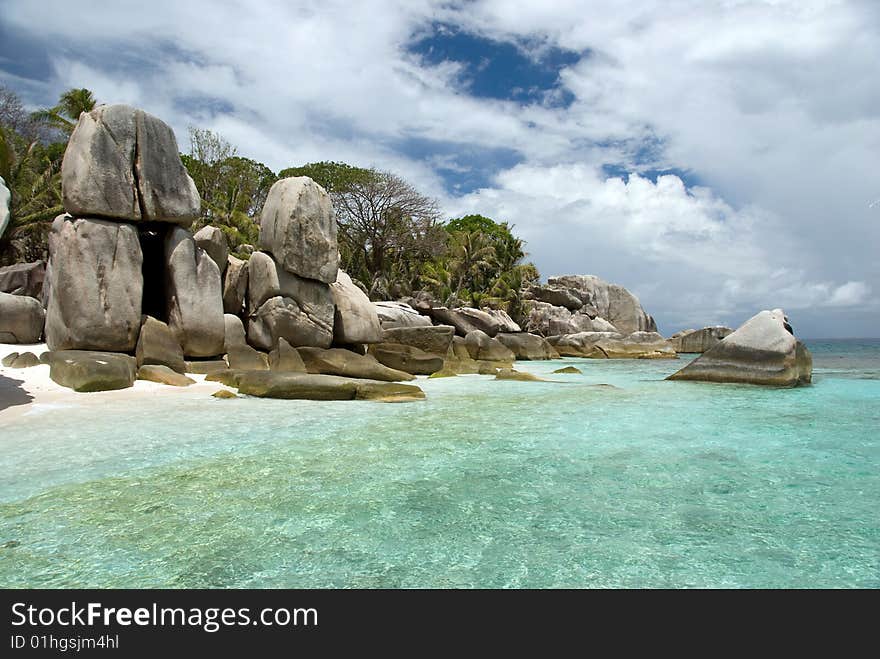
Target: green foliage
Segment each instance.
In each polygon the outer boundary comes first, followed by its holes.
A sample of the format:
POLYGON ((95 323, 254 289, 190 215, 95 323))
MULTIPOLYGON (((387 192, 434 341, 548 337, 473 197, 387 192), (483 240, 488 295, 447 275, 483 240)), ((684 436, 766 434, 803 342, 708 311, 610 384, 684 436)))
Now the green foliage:
POLYGON ((202 199, 202 215, 195 224, 194 230, 206 225, 216 226, 222 230, 233 252, 237 253, 244 244, 256 245, 259 235, 259 215, 270 188, 277 178, 267 166, 256 161, 236 155, 236 148, 219 135, 207 130, 190 128, 191 151, 189 155, 182 155, 181 159, 196 184, 202 199))
POLYGON ((82 112, 89 112, 96 107, 97 102, 92 92, 84 88, 68 90, 61 95, 57 104, 53 107, 36 111, 32 116, 35 120, 45 122, 69 136, 76 124, 82 112))
POLYGON ((10 224, 0 240, 0 263, 4 264, 19 261, 29 261, 44 258, 48 231, 54 218, 62 212, 60 178, 61 156, 58 149, 33 141, 29 141, 13 131, 0 127, 0 173, 11 193, 10 214, 10 224))
POLYGON ((377 174, 375 171, 353 166, 340 162, 323 161, 321 162, 311 163, 298 167, 293 167, 282 170, 278 175, 279 179, 291 177, 307 176, 319 184, 329 193, 343 193, 349 191, 353 185, 364 185, 374 180, 377 174))

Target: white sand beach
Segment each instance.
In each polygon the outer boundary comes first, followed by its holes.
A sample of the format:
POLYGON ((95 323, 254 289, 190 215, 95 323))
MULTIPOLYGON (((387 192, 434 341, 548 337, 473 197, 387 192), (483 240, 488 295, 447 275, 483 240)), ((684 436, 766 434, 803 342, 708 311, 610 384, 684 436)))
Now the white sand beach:
MULTIPOLYGON (((218 390, 227 388, 216 382, 206 382, 204 375, 188 374, 196 383, 187 387, 176 387, 137 379, 132 387, 114 391, 82 393, 73 391, 54 382, 50 377, 49 365, 42 365, 21 369, 0 366, 0 427, 8 426, 24 415, 34 414, 62 405, 100 405, 108 400, 133 399, 146 395, 161 396, 185 396, 195 398, 208 397, 218 390)), ((0 360, 14 352, 32 352, 38 357, 48 349, 45 343, 28 345, 0 344, 0 360)))

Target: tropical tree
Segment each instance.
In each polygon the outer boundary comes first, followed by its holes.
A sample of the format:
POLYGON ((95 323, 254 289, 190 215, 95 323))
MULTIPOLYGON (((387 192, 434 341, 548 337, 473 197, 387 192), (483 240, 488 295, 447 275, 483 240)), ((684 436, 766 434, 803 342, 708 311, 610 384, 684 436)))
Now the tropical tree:
POLYGON ((209 224, 221 228, 234 252, 245 244, 255 245, 259 236, 259 216, 269 190, 278 177, 266 166, 256 161, 236 155, 237 149, 221 136, 211 131, 190 127, 190 154, 180 156, 199 190, 202 200, 202 215, 195 225, 196 229, 209 224))
POLYGON ((92 92, 84 88, 71 89, 60 95, 58 103, 54 107, 38 110, 31 115, 33 119, 40 122, 44 122, 68 136, 71 134, 82 112, 90 112, 96 107, 97 102, 92 92))
POLYGON ((10 223, 0 240, 0 264, 37 260, 45 257, 47 235, 53 219, 63 211, 61 200, 60 169, 63 151, 51 145, 43 145, 37 140, 29 141, 12 131, 0 126, 0 173, 11 193, 10 208, 10 223))

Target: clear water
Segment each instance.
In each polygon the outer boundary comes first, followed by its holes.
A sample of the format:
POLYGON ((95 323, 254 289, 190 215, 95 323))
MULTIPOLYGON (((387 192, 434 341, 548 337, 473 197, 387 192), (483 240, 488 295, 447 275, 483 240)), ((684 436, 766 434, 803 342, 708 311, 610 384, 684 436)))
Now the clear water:
POLYGON ((662 381, 684 362, 575 360, 523 363, 518 367, 558 380, 553 383, 499 382, 483 375, 421 381, 429 399, 419 403, 174 400, 164 397, 109 404, 97 410, 73 406, 30 415, 0 431, 0 587, 880 587, 880 341, 810 343, 815 359, 814 386, 790 390, 662 381), (578 365, 584 375, 548 375, 565 364, 578 365))

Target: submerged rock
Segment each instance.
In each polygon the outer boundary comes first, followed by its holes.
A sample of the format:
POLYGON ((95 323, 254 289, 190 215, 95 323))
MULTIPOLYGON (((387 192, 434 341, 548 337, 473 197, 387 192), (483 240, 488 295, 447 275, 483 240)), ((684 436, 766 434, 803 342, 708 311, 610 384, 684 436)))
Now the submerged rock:
POLYGON ((404 399, 417 400, 424 398, 424 392, 417 386, 394 383, 352 379, 344 377, 314 374, 268 372, 245 372, 237 374, 235 380, 239 393, 259 397, 289 399, 326 400, 376 400, 391 399, 399 401, 404 399))
POLYGON ((582 374, 582 371, 575 367, 571 366, 567 366, 553 371, 554 374, 582 374))
POLYGON ((323 374, 354 378, 358 378, 392 382, 413 380, 414 376, 408 373, 390 368, 380 363, 376 358, 371 355, 362 356, 348 350, 336 348, 327 350, 308 347, 300 347, 298 352, 303 361, 308 372, 314 374, 323 374))
POLYGON ((544 379, 530 373, 517 371, 513 369, 503 368, 498 370, 496 375, 496 379, 501 380, 525 381, 542 382, 547 382, 544 379))
POLYGON ((135 380, 137 371, 136 360, 130 356, 116 353, 72 350, 45 352, 41 359, 50 365, 50 378, 56 383, 79 392, 92 392, 121 389, 131 387, 135 380))
POLYGON ((45 313, 39 301, 32 297, 0 293, 0 343, 23 344, 38 343, 43 334, 45 318, 45 313))
POLYGON ((781 309, 761 311, 705 353, 666 379, 671 380, 690 380, 784 386, 797 386, 811 383, 812 357, 804 344, 796 339, 786 317, 781 309))
POLYGON ((171 386, 183 387, 195 384, 194 380, 163 365, 146 365, 140 367, 137 372, 137 379, 141 380, 150 381, 171 386))

